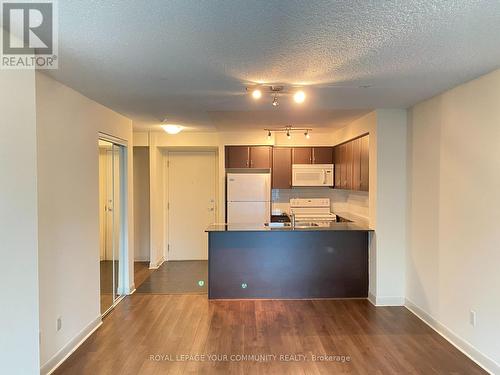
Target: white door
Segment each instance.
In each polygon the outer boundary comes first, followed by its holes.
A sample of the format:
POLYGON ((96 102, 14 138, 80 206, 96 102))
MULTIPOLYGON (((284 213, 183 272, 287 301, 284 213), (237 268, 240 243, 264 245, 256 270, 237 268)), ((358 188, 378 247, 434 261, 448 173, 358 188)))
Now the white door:
POLYGON ((205 230, 208 226, 216 221, 216 157, 215 152, 169 152, 168 173, 168 247, 167 260, 208 260, 208 237, 205 230))

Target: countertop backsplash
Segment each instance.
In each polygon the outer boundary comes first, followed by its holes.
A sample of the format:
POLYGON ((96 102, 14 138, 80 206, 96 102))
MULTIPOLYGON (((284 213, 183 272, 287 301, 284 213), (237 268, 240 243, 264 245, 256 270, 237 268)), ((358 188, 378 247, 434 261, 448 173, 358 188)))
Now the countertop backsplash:
POLYGON ((292 198, 330 198, 332 212, 347 212, 367 219, 369 215, 369 207, 368 192, 364 192, 323 188, 295 188, 293 189, 272 189, 272 208, 273 214, 288 213, 290 212, 289 200, 292 198))

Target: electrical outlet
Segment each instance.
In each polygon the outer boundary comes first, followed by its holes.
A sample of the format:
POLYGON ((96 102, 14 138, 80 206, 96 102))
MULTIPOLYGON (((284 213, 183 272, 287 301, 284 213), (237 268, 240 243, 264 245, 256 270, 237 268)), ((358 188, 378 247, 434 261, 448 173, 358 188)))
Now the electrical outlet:
POLYGON ((470 315, 469 317, 470 323, 474 328, 476 325, 476 312, 474 310, 470 310, 470 315))
POLYGON ((59 331, 62 329, 62 317, 58 317, 56 323, 56 330, 59 331))

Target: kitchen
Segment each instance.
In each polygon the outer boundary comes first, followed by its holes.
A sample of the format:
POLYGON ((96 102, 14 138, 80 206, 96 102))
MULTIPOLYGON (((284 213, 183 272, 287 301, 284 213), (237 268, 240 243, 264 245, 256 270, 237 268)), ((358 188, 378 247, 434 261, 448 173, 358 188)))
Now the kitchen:
MULTIPOLYGON (((265 126, 273 112, 264 112, 257 117, 242 120, 239 126, 247 129, 229 129, 222 127, 219 131, 203 133, 184 131, 174 134, 164 132, 134 133, 134 146, 149 148, 150 185, 151 197, 150 226, 142 233, 136 233, 136 239, 147 235, 151 244, 150 264, 156 269, 163 263, 172 264, 176 261, 206 261, 207 277, 192 274, 193 289, 203 290, 213 299, 242 298, 368 298, 375 302, 377 279, 384 258, 380 257, 378 266, 374 255, 378 244, 388 237, 375 237, 376 222, 383 223, 382 216, 377 216, 377 191, 382 191, 377 182, 379 171, 385 171, 377 161, 377 154, 390 150, 389 146, 379 151, 377 145, 377 132, 383 129, 386 121, 381 111, 356 110, 329 114, 334 120, 325 128, 317 114, 311 114, 311 121, 318 124, 304 128, 265 126), (336 238, 353 236, 356 244, 342 243, 344 249, 360 248, 357 253, 352 250, 350 264, 340 276, 333 265, 323 273, 331 280, 313 293, 294 291, 253 294, 257 285, 252 279, 242 276, 248 269, 227 280, 230 256, 216 257, 213 247, 215 237, 231 237, 238 243, 242 242, 234 237, 248 231, 252 237, 266 235, 258 247, 262 250, 267 246, 277 247, 270 236, 311 236, 305 243, 313 243, 321 238, 329 244, 318 244, 318 262, 336 238), (194 173, 192 183, 176 189, 189 191, 189 201, 175 202, 171 185, 174 179, 172 156, 179 152, 214 152, 216 166, 213 179, 203 172, 203 180, 198 172, 194 173), (221 279, 223 284, 237 290, 232 296, 215 293, 216 278, 221 279), (215 184, 212 197, 206 196, 206 187, 215 184), (187 204, 191 207, 188 212, 174 209, 187 204), (198 257, 189 256, 193 248, 200 249, 198 257), (347 284, 356 285, 356 290, 347 293, 347 284), (222 259, 223 268, 215 268, 218 259, 222 259), (197 288, 200 280, 204 288, 197 288)), ((313 289, 320 276, 311 272, 302 279, 304 286, 313 289)), ((304 260, 298 257, 295 262, 300 273, 305 273, 304 260)), ((323 263, 339 262, 336 253, 323 259, 323 263)), ((280 280, 279 285, 293 285, 289 280, 280 280)), ((251 259, 259 259, 255 250, 251 259)), ((250 267, 250 261, 238 260, 250 267)), ((291 254, 281 253, 280 260, 291 254)), ((255 263, 258 269, 264 262, 255 263)), ((349 257, 340 256, 348 263, 349 257)))
MULTIPOLYGON (((207 230, 209 237, 209 299, 252 298, 366 298, 368 294, 368 234, 370 230, 367 218, 347 212, 333 211, 335 196, 331 193, 336 190, 358 191, 368 199, 369 177, 369 135, 364 135, 335 146, 301 147, 242 146, 225 146, 227 214, 227 223, 211 225, 207 230), (283 197, 290 197, 287 203, 283 197)), ((282 130, 289 136, 292 129, 282 130)))

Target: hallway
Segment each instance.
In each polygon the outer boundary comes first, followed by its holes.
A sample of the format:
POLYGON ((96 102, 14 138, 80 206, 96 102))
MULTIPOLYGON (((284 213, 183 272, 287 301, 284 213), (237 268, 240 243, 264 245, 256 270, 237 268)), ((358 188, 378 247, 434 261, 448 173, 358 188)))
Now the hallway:
POLYGON ((163 263, 159 269, 153 271, 149 277, 139 286, 136 285, 136 293, 141 294, 207 294, 208 265, 208 261, 202 260, 195 260, 191 261, 168 261, 163 263))

